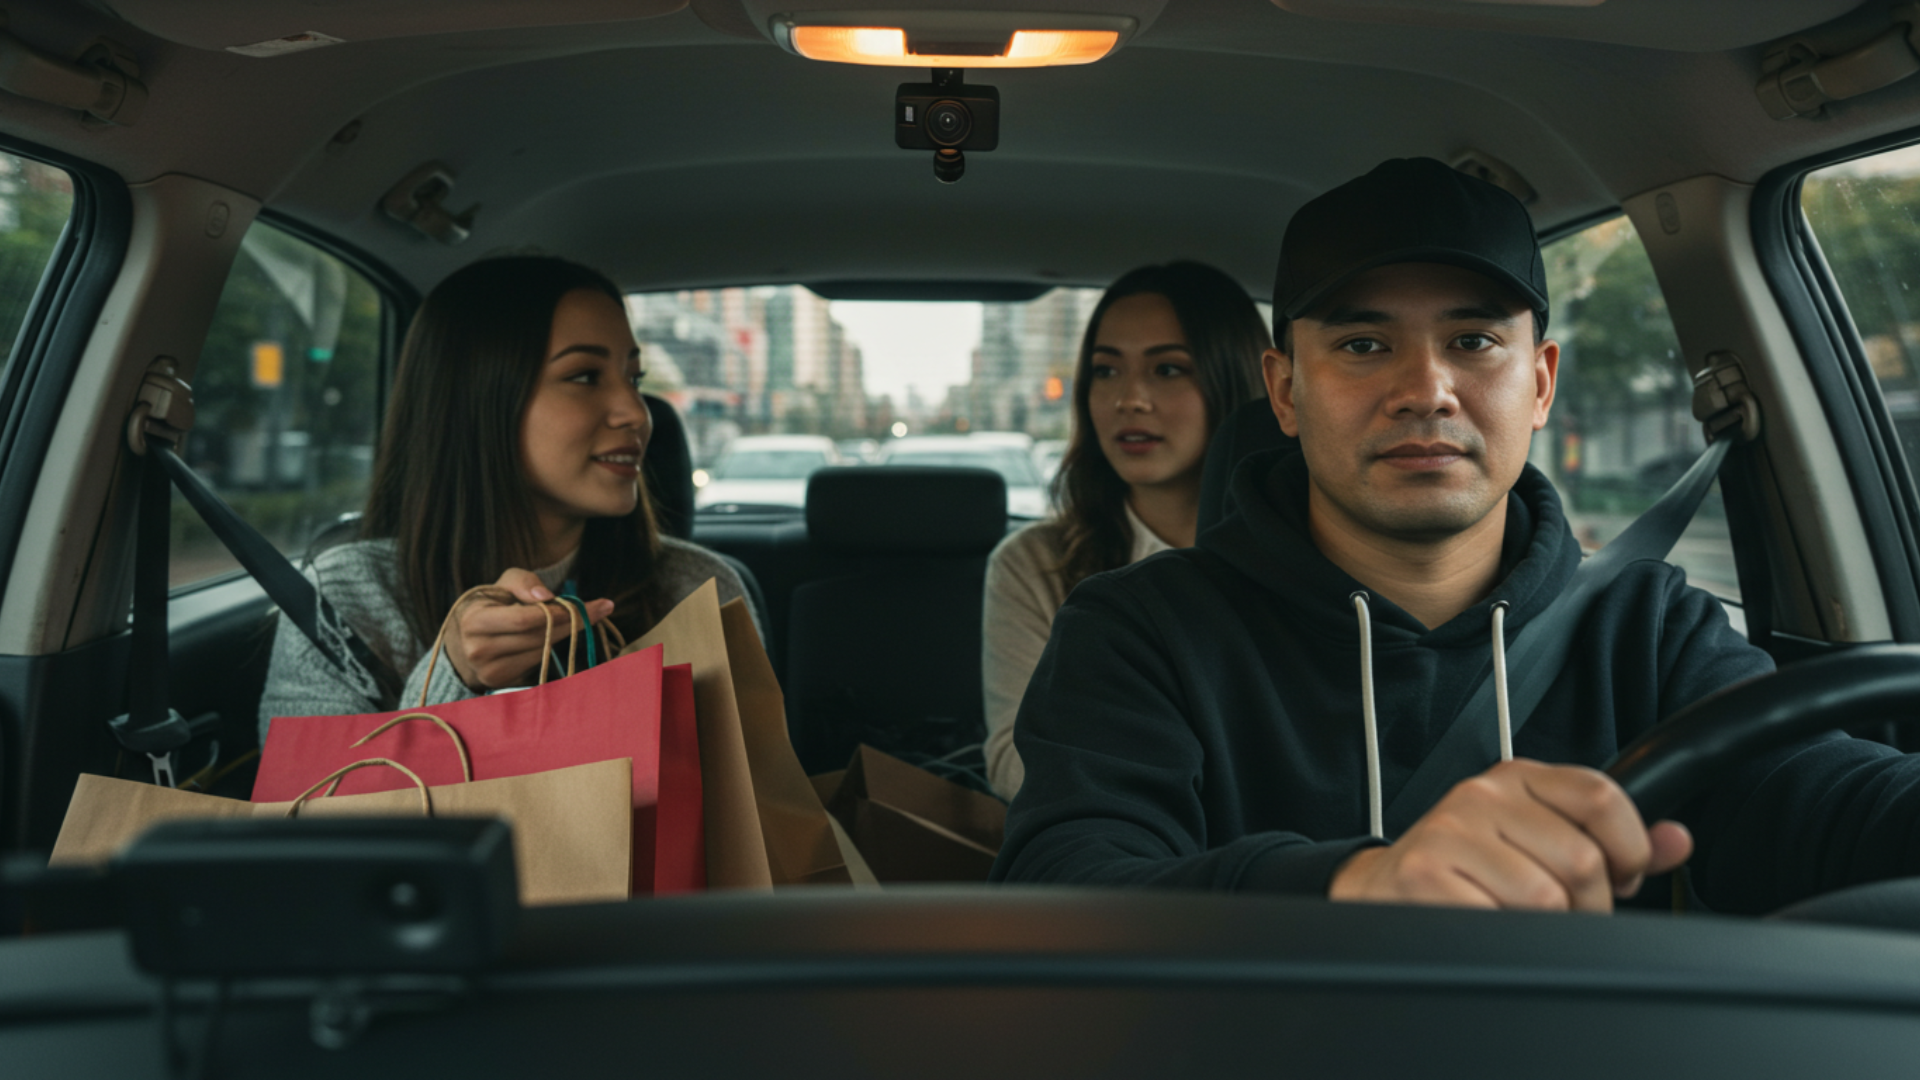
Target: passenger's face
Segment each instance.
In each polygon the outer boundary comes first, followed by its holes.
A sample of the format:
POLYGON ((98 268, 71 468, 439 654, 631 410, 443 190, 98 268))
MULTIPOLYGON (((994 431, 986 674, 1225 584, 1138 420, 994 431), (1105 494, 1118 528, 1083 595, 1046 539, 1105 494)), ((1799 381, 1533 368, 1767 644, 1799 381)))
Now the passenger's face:
POLYGON ((1089 411, 1103 453, 1121 478, 1134 487, 1198 482, 1208 439, 1206 408, 1195 365, 1173 305, 1159 294, 1136 294, 1109 305, 1097 328, 1090 366, 1089 411))
POLYGON ((1263 360, 1269 396, 1283 430, 1300 438, 1312 483, 1326 502, 1356 525, 1383 537, 1413 541, 1441 540, 1479 522, 1504 499, 1525 464, 1532 432, 1545 425, 1554 394, 1559 347, 1550 341, 1535 346, 1532 315, 1489 279, 1465 269, 1434 264, 1404 264, 1375 269, 1342 290, 1318 319, 1302 318, 1292 322, 1293 355, 1271 350, 1263 360))
POLYGON ((641 372, 638 346, 619 302, 595 290, 581 289, 565 294, 555 310, 545 361, 521 427, 521 457, 541 514, 566 519, 625 516, 637 506, 641 458, 651 431, 650 416, 637 388, 641 372))

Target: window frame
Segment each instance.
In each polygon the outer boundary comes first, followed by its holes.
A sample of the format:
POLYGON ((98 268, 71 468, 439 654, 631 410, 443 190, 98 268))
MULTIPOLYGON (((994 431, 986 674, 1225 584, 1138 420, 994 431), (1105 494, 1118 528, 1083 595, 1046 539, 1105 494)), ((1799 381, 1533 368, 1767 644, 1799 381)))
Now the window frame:
POLYGON ((1920 492, 1898 440, 1891 413, 1869 363, 1860 334, 1800 202, 1805 179, 1821 168, 1920 143, 1920 129, 1911 128, 1789 163, 1771 171, 1755 186, 1750 207, 1750 228, 1760 270, 1787 325, 1836 441, 1876 569, 1894 641, 1920 642, 1920 492))
POLYGON ((411 283, 373 255, 356 246, 278 210, 264 207, 256 217, 256 222, 264 222, 303 241, 336 258, 364 277, 382 297, 381 355, 378 366, 379 384, 376 389, 376 404, 383 421, 402 343, 413 317, 422 301, 422 295, 411 283))
POLYGON ((122 270, 132 233, 132 202, 124 179, 110 169, 34 143, 0 135, 0 151, 62 169, 73 182, 73 207, 33 297, 0 379, 0 460, 8 463, 0 472, 0 581, 12 572, 29 507, 40 478, 61 412, 103 307, 122 270))
MULTIPOLYGON (((384 432, 384 420, 402 341, 421 300, 419 291, 374 256, 357 247, 279 211, 263 208, 249 225, 250 229, 264 223, 337 259, 368 282, 381 298, 381 321, 374 397, 379 419, 375 429, 377 455, 379 438, 384 432)), ((168 589, 170 602, 250 576, 242 566, 168 589)))

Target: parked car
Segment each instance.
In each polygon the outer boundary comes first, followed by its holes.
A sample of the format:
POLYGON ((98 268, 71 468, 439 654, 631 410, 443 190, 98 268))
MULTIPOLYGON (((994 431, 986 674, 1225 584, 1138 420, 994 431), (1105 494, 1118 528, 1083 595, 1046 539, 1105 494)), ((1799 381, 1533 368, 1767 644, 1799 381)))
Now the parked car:
POLYGON ((695 508, 700 511, 720 506, 746 507, 750 506, 805 507, 808 479, 818 470, 842 463, 833 440, 815 435, 739 436, 726 449, 704 478, 696 474, 695 508))
POLYGON ((963 466, 989 469, 999 473, 1007 483, 1007 512, 1011 517, 1038 518, 1048 513, 1048 496, 1042 479, 1024 448, 997 439, 972 436, 935 436, 910 436, 888 442, 882 446, 879 464, 893 466, 963 466))

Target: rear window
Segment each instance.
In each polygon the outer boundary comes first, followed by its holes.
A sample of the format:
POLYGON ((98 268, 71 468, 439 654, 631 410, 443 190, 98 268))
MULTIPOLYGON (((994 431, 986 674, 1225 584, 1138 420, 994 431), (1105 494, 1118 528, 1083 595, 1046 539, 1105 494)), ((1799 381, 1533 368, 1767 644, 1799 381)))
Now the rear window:
POLYGON ((954 466, 991 469, 999 473, 1009 486, 1039 486, 1042 480, 1035 466, 1028 456, 1014 450, 922 450, 902 449, 889 454, 885 463, 889 465, 910 466, 954 466))
MULTIPOLYGON (((1102 289, 1057 288, 1025 303, 830 301, 799 285, 633 294, 627 304, 647 359, 647 391, 672 402, 686 424, 701 491, 696 501, 707 512, 725 512, 739 505, 802 507, 805 478, 818 468, 879 463, 985 467, 1002 473, 1010 488, 1041 488, 1050 480, 1071 425, 1071 383, 1081 337, 1102 289), (837 461, 769 448, 735 449, 736 440, 793 435, 823 436, 836 441, 837 461), (976 450, 910 450, 900 443, 925 436, 955 436, 980 442, 976 450), (791 493, 766 487, 778 481, 793 481, 791 493)), ((1045 513, 1045 499, 1009 496, 1009 511, 1019 517, 1045 513)))
MULTIPOLYGON (((1080 338, 1101 290, 1060 288, 1024 303, 830 301, 799 285, 633 294, 628 307, 646 356, 647 390, 673 403, 685 422, 702 491, 696 501, 707 512, 724 512, 739 505, 802 507, 805 479, 820 468, 906 460, 892 453, 900 441, 935 435, 982 439, 979 454, 915 454, 912 464, 959 464, 996 469, 1014 486, 1039 487, 1044 477, 1025 447, 1040 439, 1052 447, 1069 435, 1071 380, 1080 338), (739 446, 735 442, 763 436, 822 436, 836 441, 837 455, 791 448, 739 446)), ((1026 516, 1044 511, 1044 503, 1010 501, 1010 511, 1026 516)))
POLYGON ((791 450, 745 450, 730 453, 723 457, 711 474, 713 479, 728 480, 789 480, 804 479, 829 463, 825 453, 817 451, 791 450))

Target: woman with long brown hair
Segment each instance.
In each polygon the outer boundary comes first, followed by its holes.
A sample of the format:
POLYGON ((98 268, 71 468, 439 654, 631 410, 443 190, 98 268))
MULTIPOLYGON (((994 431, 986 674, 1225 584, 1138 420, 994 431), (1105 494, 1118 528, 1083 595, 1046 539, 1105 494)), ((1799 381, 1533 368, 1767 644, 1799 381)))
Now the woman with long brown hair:
MULTIPOLYGON (((262 737, 270 717, 386 711, 421 697, 438 703, 527 683, 551 641, 540 605, 569 593, 586 599, 586 617, 638 637, 702 582, 716 578, 722 603, 744 593, 738 576, 712 552, 659 533, 640 473, 652 421, 639 387, 645 372, 618 287, 595 271, 551 256, 513 256, 482 260, 450 275, 423 302, 403 346, 359 541, 330 549, 314 560, 313 578, 341 616, 406 679, 405 687, 380 687, 337 671, 299 633, 278 632, 261 707, 262 737), (449 626, 443 662, 425 686, 431 644, 455 601, 471 587, 490 584, 510 590, 520 604, 470 599, 449 626)), ((569 620, 557 618, 553 638, 565 639, 569 620)))
POLYGON ((986 755, 990 783, 1003 797, 1012 798, 1025 776, 1013 739, 1015 714, 1050 632, 1053 616, 1074 586, 1090 575, 1123 567, 1164 549, 1192 546, 1197 525, 1202 471, 1208 443, 1216 426, 1232 409, 1261 391, 1260 356, 1272 343, 1265 322, 1244 289, 1221 271, 1197 262, 1182 261, 1130 271, 1110 285, 1091 315, 1073 378, 1073 434, 1053 485, 1057 514, 1010 535, 990 556, 985 589, 983 669, 987 727, 986 755))

